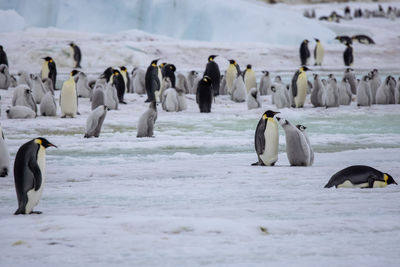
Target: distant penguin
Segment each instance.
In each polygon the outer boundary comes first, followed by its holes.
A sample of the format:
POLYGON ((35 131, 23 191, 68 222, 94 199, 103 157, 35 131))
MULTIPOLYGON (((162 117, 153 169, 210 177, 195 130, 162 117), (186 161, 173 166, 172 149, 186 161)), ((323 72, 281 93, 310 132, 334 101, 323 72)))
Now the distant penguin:
POLYGON ((256 74, 255 73, 252 69, 252 67, 249 63, 249 65, 247 65, 245 70, 244 73, 244 82, 248 93, 251 88, 257 88, 256 78, 256 74))
POLYGON ((104 104, 111 110, 118 110, 118 106, 119 100, 118 101, 117 91, 115 87, 115 85, 110 82, 106 84, 106 85, 104 93, 104 104))
POLYGON ((132 81, 133 89, 135 93, 141 95, 146 93, 146 89, 145 80, 146 73, 144 70, 140 69, 134 69, 134 71, 132 75, 132 81))
POLYGON ((56 90, 56 81, 57 73, 56 64, 52 58, 48 56, 42 59, 44 59, 45 60, 42 66, 41 75, 42 80, 46 78, 50 78, 52 80, 53 86, 53 90, 56 90))
POLYGON ((212 82, 210 77, 206 76, 205 76, 198 82, 197 96, 199 108, 201 113, 207 113, 211 112, 211 108, 212 104, 213 96, 212 82))
POLYGON ((301 66, 295 73, 292 79, 291 84, 291 97, 293 97, 294 103, 294 107, 299 108, 303 108, 306 97, 308 88, 308 82, 307 78, 306 73, 309 69, 305 66, 301 66))
POLYGON ((72 41, 69 45, 71 48, 73 57, 75 64, 74 63, 74 68, 81 68, 80 61, 81 63, 81 57, 82 57, 80 48, 75 44, 72 41))
POLYGON ((310 151, 309 164, 308 166, 311 166, 314 162, 314 152, 309 139, 308 135, 305 130, 308 128, 302 125, 298 124, 297 126, 296 124, 296 128, 300 130, 303 134, 305 138, 308 145, 310 151))
POLYGON ((32 86, 31 76, 28 72, 24 71, 19 71, 17 75, 18 75, 19 79, 18 77, 18 85, 20 85, 24 84, 28 86, 30 89, 32 86))
POLYGON ((43 97, 40 104, 40 114, 43 116, 56 116, 57 108, 56 102, 53 95, 52 96, 51 92, 47 92, 43 97))
POLYGON ((395 98, 396 80, 391 76, 387 76, 382 84, 381 84, 376 93, 376 104, 395 104, 395 98))
POLYGON ((8 176, 10 167, 10 156, 5 140, 4 134, 1 127, 0 128, 0 177, 4 177, 8 176))
POLYGON ((219 95, 220 83, 221 76, 219 67, 217 63, 214 60, 217 55, 210 55, 208 58, 208 62, 205 69, 204 74, 204 76, 209 76, 212 82, 213 94, 214 96, 219 95))
POLYGON ((14 89, 12 101, 12 106, 25 106, 31 109, 32 109, 36 115, 37 111, 37 106, 34 99, 31 91, 27 85, 23 84, 18 86, 14 89))
POLYGON ((78 101, 76 89, 76 85, 74 77, 78 72, 75 70, 73 70, 70 75, 70 77, 68 80, 64 81, 61 91, 59 100, 61 109, 61 118, 66 118, 68 115, 72 118, 76 117, 78 110, 78 101))
POLYGON ((356 93, 357 99, 357 105, 360 106, 371 106, 372 102, 372 98, 371 89, 369 83, 369 78, 368 76, 364 76, 357 86, 357 95, 356 93))
POLYGON ((150 65, 148 66, 145 77, 145 83, 147 95, 148 99, 144 102, 151 102, 156 101, 155 94, 156 91, 160 90, 161 82, 160 78, 159 77, 159 69, 157 65, 157 63, 158 59, 152 61, 150 65))
POLYGON ((143 113, 139 119, 137 127, 137 136, 138 138, 143 137, 153 137, 154 133, 153 134, 154 129, 154 125, 157 118, 157 113, 156 102, 152 101, 149 105, 149 109, 143 113))
POLYGON ((106 116, 108 110, 107 106, 101 105, 95 109, 91 112, 87 119, 86 126, 86 132, 84 136, 84 138, 97 137, 99 137, 104 120, 106 116))
POLYGON ((176 89, 178 90, 182 90, 185 94, 189 93, 189 88, 188 83, 186 77, 186 76, 181 73, 177 73, 176 78, 177 78, 176 85, 176 89))
POLYGON ((314 74, 313 90, 312 91, 310 99, 312 104, 314 107, 318 107, 323 106, 323 102, 322 98, 324 94, 325 88, 320 79, 318 74, 314 74))
POLYGON ((177 92, 178 109, 178 111, 182 111, 187 109, 187 105, 185 93, 182 89, 177 88, 176 90, 177 92))
POLYGON ((281 125, 285 132, 286 146, 286 150, 288 159, 291 166, 310 166, 311 162, 312 154, 311 148, 308 144, 307 140, 304 134, 297 128, 285 119, 277 117, 279 124, 281 125))
POLYGON ((347 43, 346 46, 346 48, 343 54, 343 57, 345 66, 350 66, 352 65, 354 61, 353 48, 351 45, 352 44, 347 43))
POLYGON ((319 40, 315 38, 316 44, 314 50, 314 57, 315 61, 314 65, 316 65, 321 66, 323 61, 324 55, 324 48, 319 40))
POLYGON ((275 120, 274 121, 274 116, 279 113, 269 110, 267 110, 262 116, 258 123, 255 133, 255 148, 258 158, 258 162, 252 164, 252 165, 267 166, 274 166, 278 158, 279 136, 278 130, 278 126, 275 120))
POLYGON ((352 44, 352 38, 348 36, 336 36, 336 38, 334 38, 340 42, 340 43, 345 44, 349 43, 352 44))
POLYGON ((40 104, 42 99, 46 92, 46 90, 42 81, 38 75, 33 75, 32 78, 32 87, 31 91, 36 104, 40 104))
POLYGON ((225 75, 221 75, 220 88, 219 94, 222 95, 227 95, 227 91, 226 82, 225 75))
POLYGON ((9 73, 8 66, 4 64, 1 64, 0 67, 0 89, 8 89, 10 87, 11 81, 11 75, 9 73))
POLYGON ((175 73, 176 69, 175 65, 171 64, 166 64, 163 68, 163 77, 169 77, 170 79, 172 88, 176 88, 176 77, 175 73))
POLYGON ((352 19, 351 16, 351 11, 349 6, 346 6, 344 10, 344 17, 346 20, 350 20, 352 19))
POLYGON ((353 37, 352 35, 352 40, 355 40, 362 44, 375 44, 375 41, 374 43, 373 39, 366 35, 354 35, 353 37))
POLYGON ((247 104, 248 110, 254 109, 261 108, 261 102, 260 100, 259 93, 256 87, 249 89, 247 96, 247 104))
POLYGON ((162 105, 164 110, 168 112, 177 112, 179 107, 178 104, 176 88, 167 88, 163 93, 163 100, 162 105))
POLYGON ((3 47, 4 46, 0 45, 0 65, 3 64, 7 65, 8 67, 8 60, 6 52, 5 52, 3 47))
POLYGON ((34 212, 33 209, 38 203, 41 197, 46 177, 45 149, 52 146, 57 147, 44 138, 39 137, 26 143, 20 147, 15 157, 14 168, 14 178, 16 191, 18 202, 18 208, 14 214, 16 215, 21 214, 28 214, 35 213, 39 214, 42 212, 34 212))
POLYGON ((232 94, 232 90, 234 81, 237 77, 238 75, 238 70, 236 66, 237 65, 236 61, 231 59, 232 60, 229 60, 230 63, 226 71, 225 78, 226 78, 226 82, 227 90, 228 94, 232 94))
POLYGON ((19 105, 10 107, 6 110, 7 118, 10 119, 23 119, 34 118, 36 117, 36 113, 31 109, 25 106, 20 106, 19 105))
POLYGON ((349 83, 351 88, 352 94, 356 94, 357 83, 355 75, 354 70, 350 68, 346 68, 345 72, 343 77, 348 79, 349 83))
POLYGON ((261 95, 267 95, 272 94, 271 89, 271 84, 272 84, 269 71, 264 70, 262 73, 263 74, 260 80, 259 91, 261 95))
POLYGON ((347 78, 343 77, 341 82, 339 86, 339 104, 342 105, 350 105, 350 104, 352 100, 352 93, 350 85, 347 78))
POLYGON ((126 90, 125 83, 123 77, 119 71, 115 69, 114 69, 112 77, 113 81, 113 85, 114 85, 117 91, 117 95, 119 103, 123 104, 127 104, 124 100, 124 95, 126 90))
POLYGON ((195 83, 194 83, 196 79, 198 76, 198 72, 193 70, 189 72, 187 76, 188 85, 189 89, 189 93, 193 94, 196 93, 192 91, 192 87, 193 88, 195 83))
POLYGON ((95 86, 92 93, 91 104, 91 110, 93 110, 97 108, 98 106, 106 104, 105 103, 105 97, 104 93, 105 89, 104 90, 104 85, 100 84, 96 85, 95 86))
POLYGON ((397 83, 397 85, 395 91, 395 104, 400 104, 400 78, 399 76, 397 83))
POLYGON ((272 92, 273 104, 275 104, 278 109, 291 107, 290 106, 290 104, 289 93, 286 87, 283 83, 273 83, 271 87, 272 92))
POLYGON ((379 72, 377 69, 375 69, 371 71, 370 83, 372 98, 372 104, 376 104, 376 93, 382 82, 380 77, 379 72))
POLYGON ((51 92, 54 96, 54 91, 53 87, 52 80, 48 78, 46 78, 42 80, 43 82, 44 87, 46 92, 51 92))
POLYGON ((333 175, 325 186, 325 188, 330 188, 334 186, 337 188, 370 188, 385 187, 390 184, 397 184, 391 175, 382 172, 376 169, 369 166, 361 165, 354 165, 341 170, 333 175))
POLYGON ((239 102, 237 103, 244 102, 246 99, 246 87, 242 77, 239 73, 238 75, 234 81, 232 88, 232 92, 231 97, 234 102, 239 102))
POLYGON ((335 78, 331 78, 328 80, 328 84, 325 89, 323 96, 323 102, 325 107, 339 107, 339 90, 337 84, 337 82, 335 78))
POLYGON ((310 52, 308 46, 309 41, 307 40, 303 40, 302 44, 301 42, 299 53, 300 51, 300 58, 301 64, 299 65, 306 66, 304 65, 309 65, 310 52))
POLYGON ((86 98, 90 98, 92 91, 92 90, 89 85, 88 79, 85 73, 81 72, 80 71, 77 75, 78 80, 76 84, 77 93, 78 97, 86 98))

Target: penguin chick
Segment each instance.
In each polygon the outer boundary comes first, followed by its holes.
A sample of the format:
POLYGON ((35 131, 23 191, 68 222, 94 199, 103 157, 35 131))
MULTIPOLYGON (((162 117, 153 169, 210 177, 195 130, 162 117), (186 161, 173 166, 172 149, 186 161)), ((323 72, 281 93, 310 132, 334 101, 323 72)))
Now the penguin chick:
POLYGON ((258 90, 256 89, 258 88, 252 88, 248 91, 247 98, 247 104, 248 110, 252 109, 256 109, 261 107, 261 103, 258 90))
POLYGON ((51 92, 47 92, 43 97, 41 102, 40 105, 40 114, 43 116, 56 116, 57 109, 56 102, 53 95, 52 96, 51 92))
POLYGON ((107 106, 101 105, 100 105, 90 113, 89 117, 87 118, 86 127, 86 132, 84 136, 84 138, 97 137, 99 137, 104 120, 106 116, 108 110, 107 106))
POLYGON ((153 132, 155 122, 157 118, 157 113, 156 102, 154 101, 149 104, 149 109, 143 113, 139 119, 137 129, 137 136, 138 138, 143 137, 153 137, 154 133, 153 132))
POLYGON ((29 108, 25 106, 13 106, 6 110, 7 118, 10 119, 23 119, 34 118, 36 117, 36 113, 29 108))

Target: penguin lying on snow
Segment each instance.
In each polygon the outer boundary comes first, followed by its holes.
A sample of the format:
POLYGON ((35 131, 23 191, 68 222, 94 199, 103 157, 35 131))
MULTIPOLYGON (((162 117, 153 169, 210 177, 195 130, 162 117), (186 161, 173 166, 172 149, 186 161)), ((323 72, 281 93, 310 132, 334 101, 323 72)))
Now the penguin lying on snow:
POLYGON ((36 117, 36 113, 31 109, 25 106, 17 106, 19 105, 11 107, 10 108, 6 110, 7 116, 7 118, 12 119, 21 119, 34 118, 36 117))
POLYGON ((382 173, 382 172, 371 167, 362 165, 355 165, 346 168, 336 173, 331 177, 329 181, 325 186, 325 188, 330 188, 334 186, 337 188, 368 188, 385 187, 389 184, 397 184, 393 178, 393 177, 386 173, 382 173))
POLYGON ((375 44, 375 41, 374 43, 373 39, 366 35, 354 35, 353 37, 352 35, 352 40, 357 40, 359 43, 364 44, 375 44))

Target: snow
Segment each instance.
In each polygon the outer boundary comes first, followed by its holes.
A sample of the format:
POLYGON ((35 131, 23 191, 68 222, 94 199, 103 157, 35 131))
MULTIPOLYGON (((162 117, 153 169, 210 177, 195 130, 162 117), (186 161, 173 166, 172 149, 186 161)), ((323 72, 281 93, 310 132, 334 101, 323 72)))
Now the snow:
MULTIPOLYGON (((254 131, 263 112, 268 109, 276 110, 269 96, 262 96, 262 109, 247 110, 247 103, 234 103, 226 96, 217 97, 210 114, 200 114, 193 95, 187 95, 188 109, 179 113, 163 112, 159 104, 154 138, 136 138, 136 127, 139 117, 147 108, 144 95, 126 94, 127 105, 119 105, 120 110, 108 112, 99 138, 84 139, 86 120, 90 112, 89 99, 79 99, 80 117, 61 119, 59 107, 57 117, 40 117, 24 120, 8 120, 4 111, 10 105, 14 88, 1 91, 1 124, 13 162, 18 148, 24 143, 41 135, 59 147, 46 149, 46 182, 40 204, 34 209, 44 212, 40 215, 13 216, 17 204, 12 171, 8 177, 0 179, 0 265, 13 267, 27 263, 31 266, 201 266, 318 266, 398 266, 400 262, 400 187, 394 185, 377 189, 323 189, 334 173, 350 165, 361 164, 369 165, 392 175, 400 183, 400 105, 374 105, 370 107, 357 107, 355 103, 337 108, 312 108, 308 97, 304 109, 280 109, 281 115, 292 123, 305 125, 315 152, 315 164, 310 167, 290 167, 286 156, 284 132, 279 128, 280 140, 278 160, 276 167, 251 167, 257 158, 254 148, 254 131)), ((159 57, 177 66, 177 71, 185 73, 192 69, 203 71, 209 54, 220 54, 216 59, 223 72, 227 66, 226 59, 235 58, 242 67, 251 62, 259 78, 263 69, 268 69, 273 77, 280 74, 287 83, 298 66, 298 44, 279 45, 266 43, 189 41, 132 30, 113 34, 73 31, 55 28, 30 28, 23 31, 0 33, 0 38, 9 58, 11 74, 24 69, 38 74, 42 64, 41 57, 51 55, 57 64, 60 86, 72 68, 72 62, 68 55, 68 43, 72 40, 80 46, 83 54, 83 70, 92 79, 110 65, 146 68, 152 59, 159 57)), ((325 24, 339 32, 357 29, 368 30, 376 42, 376 46, 355 45, 355 70, 358 78, 373 68, 379 68, 382 79, 390 74, 398 78, 400 70, 395 59, 399 57, 398 20, 363 19, 335 24, 325 24)), ((344 69, 341 57, 344 45, 324 43, 326 52, 323 67, 311 67, 325 79, 330 72, 340 79, 344 69)), ((301 15, 303 6, 279 6, 301 15)), ((332 8, 326 5, 315 5, 317 12, 329 13, 332 8)), ((56 91, 57 104, 60 91, 56 91)), ((344 4, 332 6, 339 9, 344 4)))

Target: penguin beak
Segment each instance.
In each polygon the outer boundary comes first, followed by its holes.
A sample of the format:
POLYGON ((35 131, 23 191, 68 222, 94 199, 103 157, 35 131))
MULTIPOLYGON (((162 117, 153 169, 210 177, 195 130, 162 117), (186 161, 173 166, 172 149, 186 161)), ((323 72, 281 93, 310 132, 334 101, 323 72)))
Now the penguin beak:
MULTIPOLYGON (((274 112, 274 116, 279 113, 281 112, 274 112)), ((278 117, 277 116, 277 118, 278 118, 278 117)))
POLYGON ((53 146, 51 147, 59 148, 57 146, 51 143, 48 143, 48 147, 53 146))

